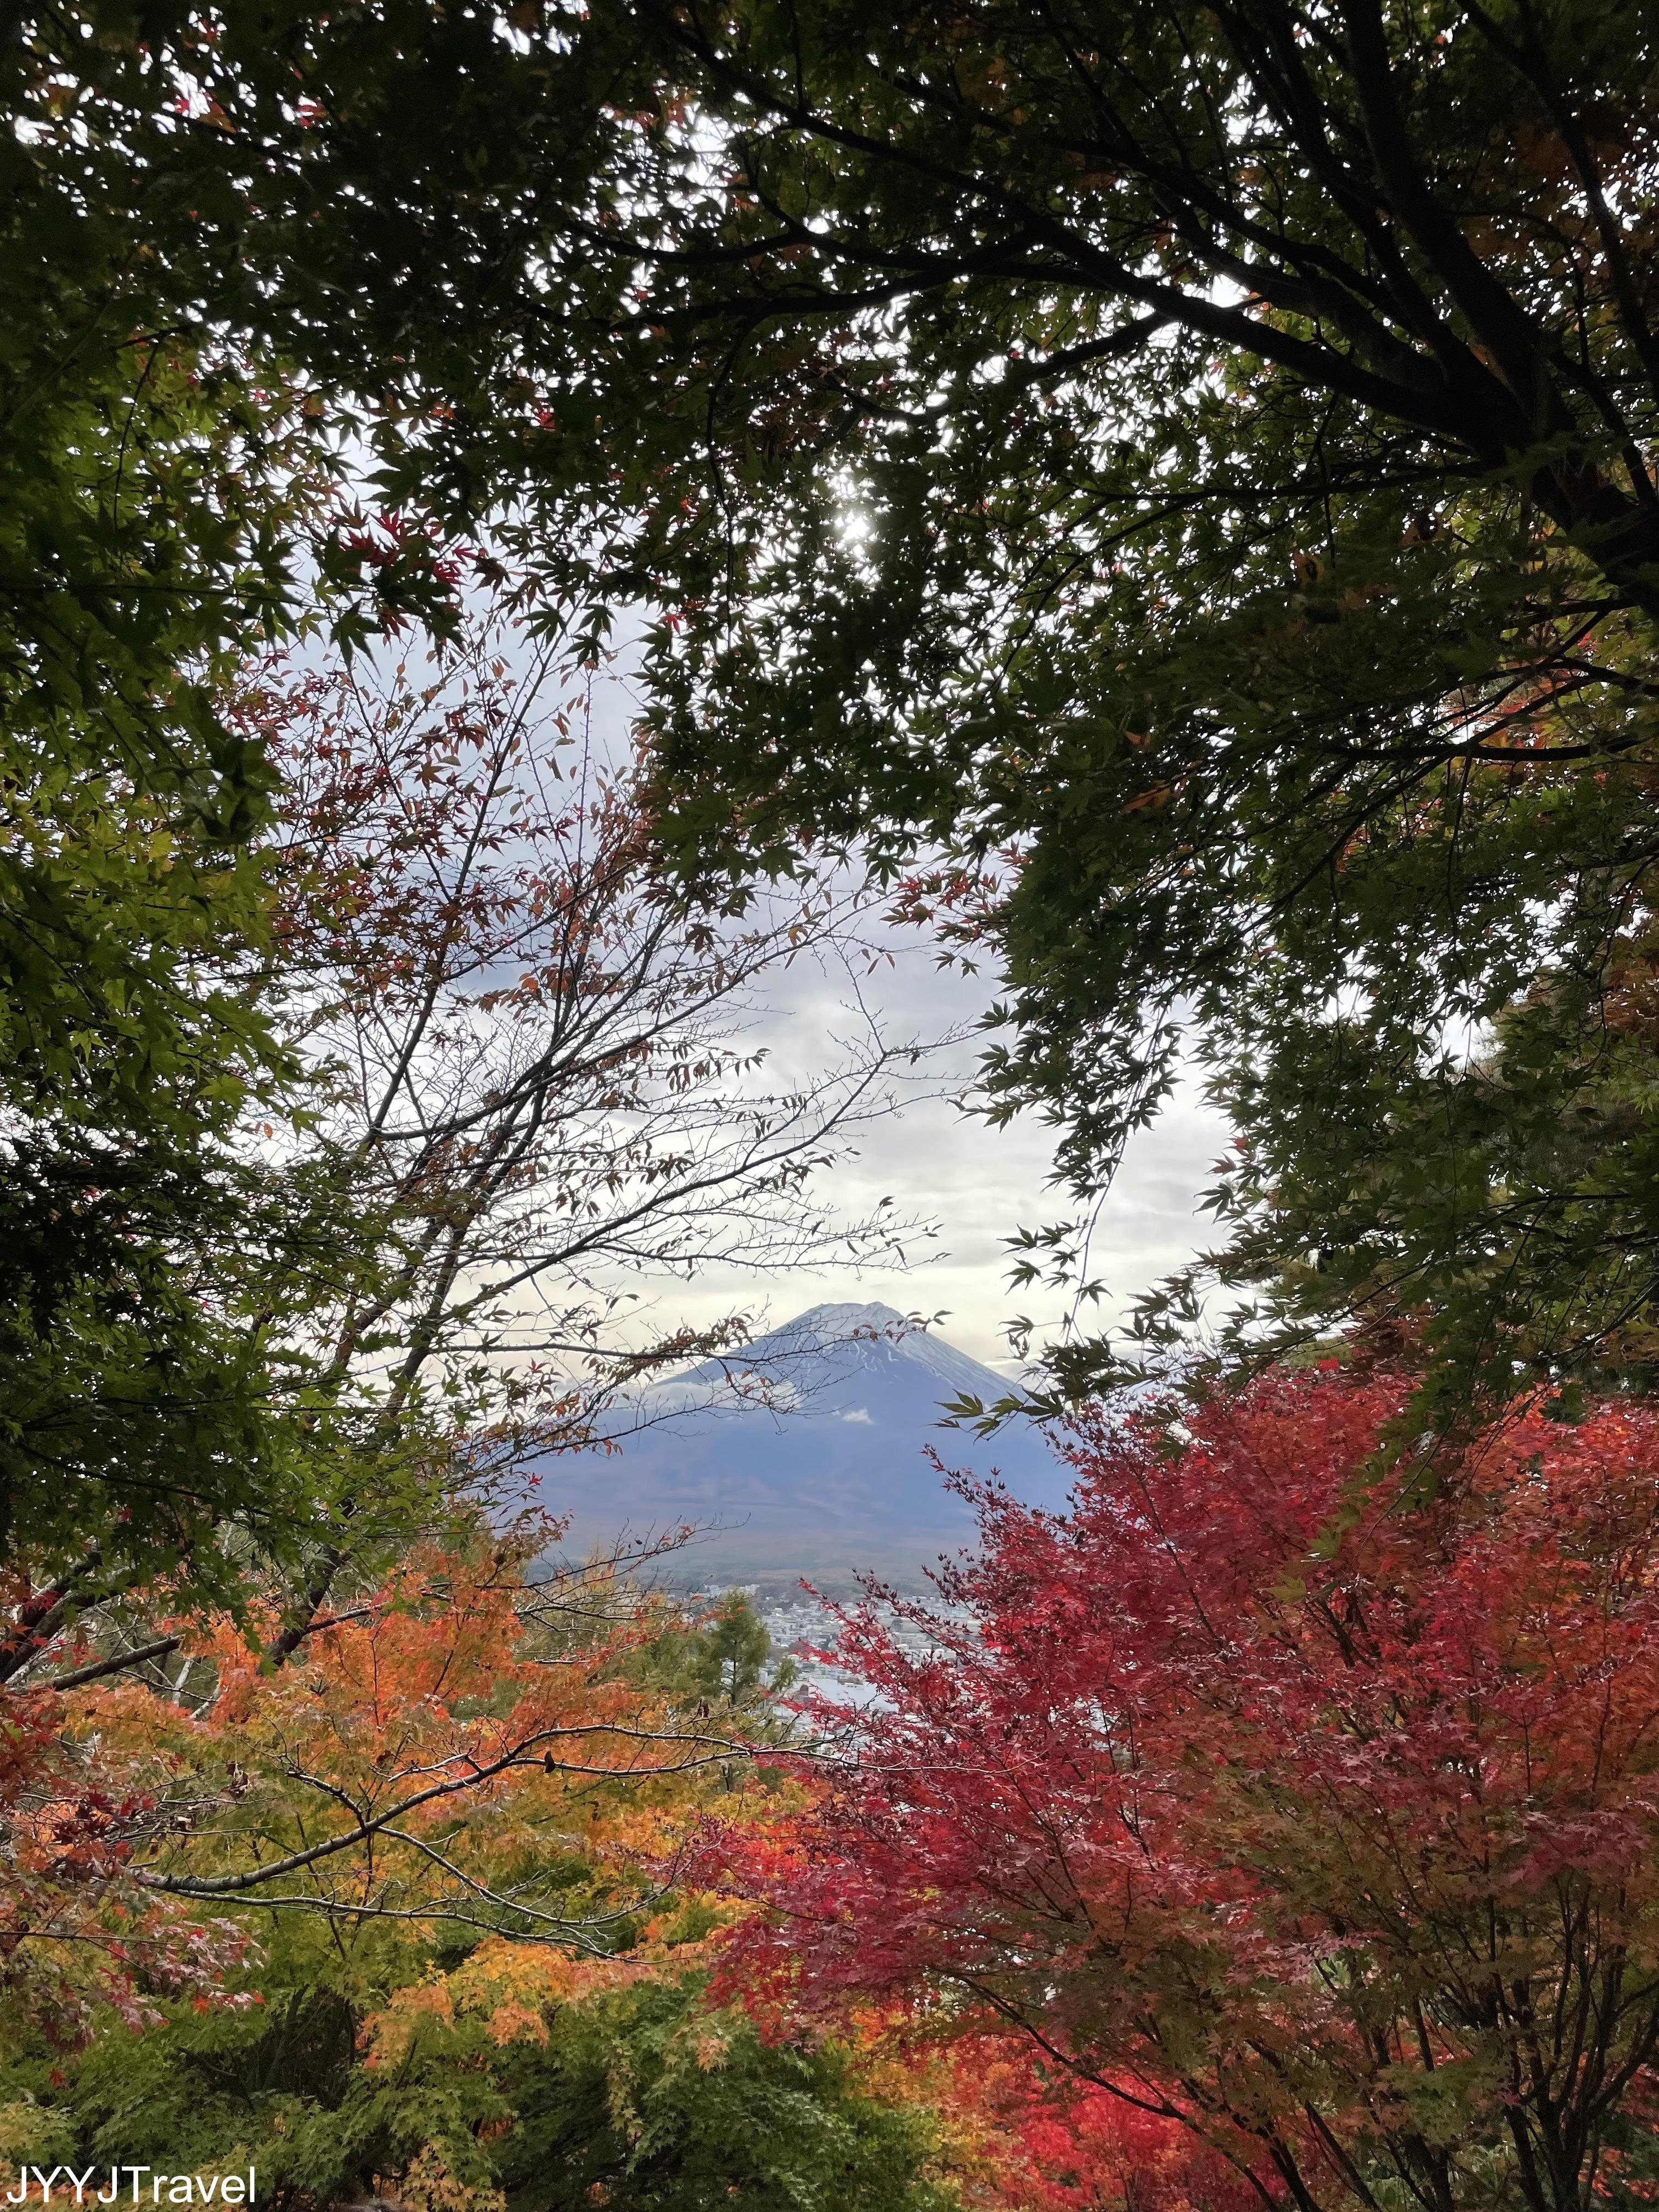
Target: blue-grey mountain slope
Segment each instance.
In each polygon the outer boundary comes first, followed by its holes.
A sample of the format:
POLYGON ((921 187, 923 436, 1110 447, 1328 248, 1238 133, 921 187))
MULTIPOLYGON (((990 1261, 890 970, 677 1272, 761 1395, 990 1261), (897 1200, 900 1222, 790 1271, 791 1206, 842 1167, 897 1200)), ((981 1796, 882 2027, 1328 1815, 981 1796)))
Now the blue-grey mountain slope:
POLYGON ((1070 1472, 1034 1426, 1015 1422, 989 1442, 940 1426, 942 1403, 965 1392, 989 1401, 1006 1391, 1006 1380, 879 1304, 814 1307, 745 1349, 742 1367, 795 1409, 782 1414, 763 1404, 710 1404, 731 1395, 726 1370, 711 1363, 645 1392, 639 1411, 648 1426, 619 1438, 618 1449, 556 1458, 542 1468, 542 1499, 551 1510, 574 1515, 564 1550, 582 1555, 627 1529, 635 1535, 693 1522, 702 1533, 672 1565, 670 1579, 696 1583, 740 1581, 775 1587, 804 1574, 835 1588, 865 1569, 909 1585, 940 1555, 973 1540, 974 1518, 927 1456, 930 1443, 949 1466, 1000 1474, 1014 1492, 1036 1504, 1063 1504, 1070 1472))

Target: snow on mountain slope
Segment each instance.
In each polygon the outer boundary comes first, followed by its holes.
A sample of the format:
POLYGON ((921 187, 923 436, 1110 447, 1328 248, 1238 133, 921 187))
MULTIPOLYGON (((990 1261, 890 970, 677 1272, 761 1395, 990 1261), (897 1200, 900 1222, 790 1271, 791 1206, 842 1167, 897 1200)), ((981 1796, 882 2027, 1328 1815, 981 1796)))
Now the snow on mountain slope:
POLYGON ((543 1502, 574 1517, 563 1548, 578 1555, 617 1537, 695 1522, 700 1537, 673 1565, 672 1579, 698 1583, 744 1581, 776 1588, 804 1574, 837 1588, 860 1569, 910 1584, 940 1555, 973 1541, 974 1518, 928 1459, 930 1443, 948 1466, 1000 1474, 1015 1493, 1039 1504, 1063 1504, 1070 1473, 1036 1428, 1017 1421, 988 1442, 940 1426, 942 1403, 965 1393, 990 1402, 1006 1389, 1006 1379, 880 1304, 817 1306, 759 1339, 728 1365, 762 1379, 769 1397, 794 1409, 714 1403, 730 1395, 727 1365, 709 1362, 643 1393, 638 1412, 649 1426, 618 1438, 617 1449, 555 1458, 541 1468, 543 1502))

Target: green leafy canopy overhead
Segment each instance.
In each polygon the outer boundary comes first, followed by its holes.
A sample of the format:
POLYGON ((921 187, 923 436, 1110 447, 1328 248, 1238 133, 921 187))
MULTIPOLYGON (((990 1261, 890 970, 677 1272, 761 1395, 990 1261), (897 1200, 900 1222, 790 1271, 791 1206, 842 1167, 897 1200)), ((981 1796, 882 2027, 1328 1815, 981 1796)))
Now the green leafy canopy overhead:
POLYGON ((1650 1351, 1656 1251, 1649 1129, 1653 618, 1659 602, 1653 23, 1642 7, 1233 0, 1224 5, 868 7, 855 0, 674 8, 604 0, 559 34, 605 88, 593 112, 594 173, 528 388, 546 426, 565 576, 653 600, 653 707, 672 824, 690 866, 786 867, 801 831, 862 846, 897 872, 933 840, 954 863, 905 884, 909 901, 1006 960, 1012 1032, 988 1064, 994 1110, 1036 1104, 1063 1125, 1063 1168, 1094 1193, 1195 1040, 1242 1134, 1222 1199, 1244 1224, 1223 1273, 1267 1280, 1298 1327, 1376 1307, 1428 1307, 1458 1394, 1577 1364, 1639 1373, 1650 1351))

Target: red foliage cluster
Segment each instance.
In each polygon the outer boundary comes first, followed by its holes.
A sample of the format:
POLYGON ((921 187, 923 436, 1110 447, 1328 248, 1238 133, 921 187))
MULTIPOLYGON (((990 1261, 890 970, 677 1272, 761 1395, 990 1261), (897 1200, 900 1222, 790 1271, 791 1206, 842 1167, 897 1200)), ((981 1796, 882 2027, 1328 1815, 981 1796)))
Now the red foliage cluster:
POLYGON ((1310 2208, 1407 2191, 1429 2207, 1488 2200, 1494 2186, 1540 2208, 1583 2202, 1659 2039, 1659 1414, 1610 1404, 1575 1426, 1530 1410, 1437 1474, 1387 1473, 1378 1443, 1409 1395, 1409 1379, 1385 1368, 1332 1367, 1269 1378, 1179 1422, 1146 1415, 1080 1437, 1073 1510, 1054 1518, 982 1490, 983 1553, 944 1577, 940 1608, 911 1608, 905 1643, 875 1605, 845 1618, 840 1654, 878 1695, 836 1720, 851 1736, 810 1820, 736 1874, 771 1907, 744 1924, 730 1971, 797 2009, 924 1986, 945 2025, 1013 2024, 1063 2073, 1184 2137, 1197 2153, 1257 2201, 1310 2208))
POLYGON ((1260 2198, 1243 2179, 1177 2120, 1145 2110, 1088 2082, 1059 2076, 1024 2039, 1007 2035, 969 2037, 955 2046, 947 2088, 939 2100, 946 2116, 979 2151, 985 2177, 969 2201, 988 2201, 1004 2212, 1103 2212, 1103 2208, 1124 2208, 1124 2212, 1259 2212, 1260 2198))

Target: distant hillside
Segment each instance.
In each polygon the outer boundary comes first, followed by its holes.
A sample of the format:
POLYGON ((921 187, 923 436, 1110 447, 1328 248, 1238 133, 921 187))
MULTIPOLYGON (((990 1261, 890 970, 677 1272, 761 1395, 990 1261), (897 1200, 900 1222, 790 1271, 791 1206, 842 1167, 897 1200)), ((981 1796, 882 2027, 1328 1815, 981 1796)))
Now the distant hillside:
POLYGON ((836 1588, 865 1568, 909 1584, 940 1554, 971 1542, 975 1527, 968 1507, 945 1487, 926 1454, 930 1442, 949 1466, 1000 1474, 1016 1494, 1039 1504, 1063 1504, 1070 1473, 1033 1426, 1016 1422, 989 1442, 939 1426, 942 1402, 965 1392, 990 1401, 1006 1391, 1006 1380, 927 1332, 908 1328, 893 1309, 876 1304, 815 1307, 745 1348, 741 1366, 797 1409, 781 1415, 764 1407, 712 1407, 711 1396, 730 1394, 726 1370, 712 1362, 645 1392, 640 1411, 653 1425, 621 1441, 617 1451, 556 1457, 543 1465, 542 1498, 551 1510, 575 1516, 565 1549, 580 1554, 628 1528, 635 1534, 694 1522, 708 1532, 676 1564, 672 1578, 684 1583, 749 1581, 773 1589, 803 1574, 836 1588))

